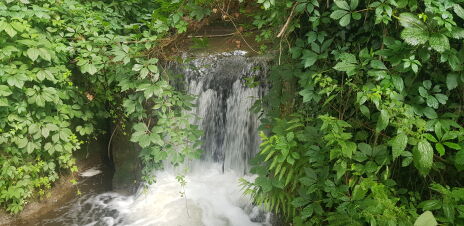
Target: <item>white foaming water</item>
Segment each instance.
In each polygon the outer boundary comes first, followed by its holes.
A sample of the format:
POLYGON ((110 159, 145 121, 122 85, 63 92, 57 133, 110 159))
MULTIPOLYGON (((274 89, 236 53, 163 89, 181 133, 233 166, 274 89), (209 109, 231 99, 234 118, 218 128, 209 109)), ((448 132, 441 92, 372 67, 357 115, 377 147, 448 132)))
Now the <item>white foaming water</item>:
MULTIPOLYGON (((175 173, 165 171, 157 174, 157 182, 146 190, 141 192, 138 197, 124 198, 125 197, 116 198, 105 207, 117 209, 124 220, 120 222, 124 225, 136 226, 149 225, 169 226, 174 225, 194 225, 217 226, 228 225, 253 226, 262 225, 262 223, 252 222, 253 217, 257 217, 257 207, 253 207, 248 199, 242 195, 242 193, 237 184, 239 177, 234 171, 222 172, 221 166, 217 164, 212 164, 199 170, 192 172, 185 177, 186 183, 185 187, 182 187, 176 178, 175 173)), ((113 222, 118 222, 118 219, 114 219, 113 222)), ((261 219, 265 221, 268 219, 261 219)))
POLYGON ((256 154, 259 144, 259 139, 257 133, 259 123, 256 115, 251 113, 250 109, 255 100, 261 96, 264 89, 260 87, 249 88, 245 86, 243 81, 245 77, 262 75, 264 62, 246 56, 243 51, 234 52, 212 55, 197 58, 187 64, 177 65, 174 70, 185 75, 186 81, 186 89, 189 93, 198 97, 197 102, 198 107, 191 111, 200 118, 192 122, 200 126, 204 132, 202 139, 204 153, 201 160, 195 160, 188 163, 190 172, 185 175, 186 183, 183 187, 176 177, 178 174, 175 169, 170 168, 156 173, 156 182, 132 196, 125 196, 115 193, 106 193, 94 196, 85 196, 72 206, 66 215, 48 222, 53 224, 72 225, 116 225, 143 226, 147 225, 166 226, 241 226, 270 225, 270 215, 252 205, 250 198, 243 195, 239 183, 239 178, 243 177, 249 180, 253 180, 253 176, 248 174, 248 161, 256 154))

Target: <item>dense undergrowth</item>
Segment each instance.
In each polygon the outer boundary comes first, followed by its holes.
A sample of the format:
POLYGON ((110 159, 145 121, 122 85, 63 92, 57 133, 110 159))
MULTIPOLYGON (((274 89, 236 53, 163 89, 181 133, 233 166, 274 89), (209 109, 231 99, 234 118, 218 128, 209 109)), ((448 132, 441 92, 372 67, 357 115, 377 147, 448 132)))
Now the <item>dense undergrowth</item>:
POLYGON ((139 0, 119 1, 51 0, 1 0, 0 6, 0 206, 12 213, 20 212, 28 199, 44 195, 46 191, 63 173, 77 171, 72 153, 84 143, 101 133, 100 125, 103 120, 113 119, 117 129, 130 132, 132 141, 138 143, 142 148, 140 156, 144 166, 144 179, 150 182, 149 172, 163 160, 168 158, 175 164, 182 162, 184 158, 198 155, 197 144, 199 131, 188 123, 190 116, 182 110, 190 108, 192 98, 174 89, 170 84, 168 75, 162 72, 157 56, 162 48, 170 43, 169 36, 187 31, 189 22, 201 19, 209 13, 200 6, 207 6, 200 1, 166 1, 162 0, 144 1, 139 0))
MULTIPOLYGON (((246 193, 252 196, 256 204, 262 204, 287 222, 297 225, 409 225, 464 224, 464 161, 462 116, 464 72, 464 3, 459 0, 328 0, 243 1, 238 15, 255 19, 242 25, 246 30, 260 29, 256 40, 268 43, 260 51, 276 51, 275 63, 266 82, 270 84, 269 94, 258 103, 264 113, 261 151, 253 163, 257 179, 253 182, 242 181, 246 193)), ((25 204, 37 191, 41 194, 66 170, 76 171, 72 154, 82 144, 100 132, 98 122, 109 118, 117 120, 116 126, 131 132, 131 140, 142 147, 141 155, 146 180, 151 180, 148 173, 166 158, 177 164, 187 157, 198 156, 197 142, 200 132, 187 122, 190 116, 184 113, 191 105, 191 98, 173 88, 169 77, 160 66, 159 52, 168 47, 173 37, 189 30, 192 22, 219 13, 227 21, 230 1, 189 1, 141 0, 117 1, 3 0, 0 7, 0 205, 13 213, 19 212, 25 204)))
POLYGON ((262 204, 295 225, 428 225, 464 225, 464 177, 463 123, 464 41, 464 2, 457 0, 369 0, 365 1, 351 0, 320 1, 314 0, 280 1, 260 0, 263 11, 253 13, 255 18, 254 25, 262 29, 259 38, 263 40, 276 40, 271 48, 279 50, 276 63, 268 79, 272 86, 262 105, 267 116, 264 120, 260 155, 254 160, 254 172, 260 175, 253 184, 242 180, 246 193, 251 194, 257 204, 262 204))

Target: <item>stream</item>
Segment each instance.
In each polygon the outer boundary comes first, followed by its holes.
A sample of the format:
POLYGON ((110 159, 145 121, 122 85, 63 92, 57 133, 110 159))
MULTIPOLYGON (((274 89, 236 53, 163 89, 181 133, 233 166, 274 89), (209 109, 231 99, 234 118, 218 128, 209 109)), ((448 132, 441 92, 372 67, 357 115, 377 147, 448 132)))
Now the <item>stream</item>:
POLYGON ((249 111, 253 103, 264 94, 265 88, 261 86, 251 88, 246 86, 244 78, 254 76, 265 76, 265 61, 257 57, 249 57, 244 50, 224 53, 197 56, 186 63, 173 66, 174 71, 185 75, 184 88, 191 94, 197 96, 197 107, 191 111, 199 117, 193 123, 198 125, 205 131, 202 139, 204 152, 201 159, 188 161, 184 166, 176 168, 168 167, 155 173, 156 183, 139 189, 135 195, 126 196, 113 192, 92 193, 83 195, 64 206, 56 216, 39 221, 38 225, 109 225, 122 225, 143 226, 148 225, 165 226, 233 226, 270 225, 271 216, 251 203, 250 198, 243 195, 239 182, 240 177, 253 181, 254 176, 249 173, 249 160, 255 155, 259 148, 258 126, 259 122, 257 115, 249 111), (188 168, 185 178, 186 183, 183 187, 176 177, 183 168, 188 168))

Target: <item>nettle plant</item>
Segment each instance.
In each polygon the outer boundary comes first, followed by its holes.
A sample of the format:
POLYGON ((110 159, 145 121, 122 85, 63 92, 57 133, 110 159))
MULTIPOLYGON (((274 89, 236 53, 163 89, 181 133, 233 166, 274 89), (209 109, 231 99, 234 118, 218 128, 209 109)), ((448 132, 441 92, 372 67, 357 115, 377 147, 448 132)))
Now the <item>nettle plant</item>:
POLYGON ((307 0, 259 1, 262 11, 256 13, 254 25, 263 29, 259 40, 278 40, 275 44, 279 50, 279 65, 274 68, 270 78, 271 88, 262 107, 267 116, 263 121, 263 129, 261 151, 254 163, 254 172, 259 175, 254 182, 242 181, 246 193, 251 195, 257 204, 261 204, 297 225, 412 225, 415 221, 417 225, 464 224, 464 203, 461 196, 464 161, 462 115, 464 71, 464 11, 462 2, 450 0, 385 0, 373 1, 343 0, 327 1, 307 0))
POLYGON ((0 2, 0 206, 12 213, 20 212, 29 198, 40 196, 66 171, 76 172, 75 160, 72 155, 82 144, 100 133, 99 120, 114 119, 117 128, 131 133, 131 140, 143 147, 140 156, 144 166, 144 179, 151 182, 150 172, 161 165, 161 161, 169 159, 173 164, 179 164, 186 158, 198 156, 198 137, 202 134, 188 122, 192 116, 185 112, 191 107, 192 98, 175 89, 171 84, 169 75, 161 72, 161 65, 156 57, 157 51, 168 43, 167 36, 187 31, 188 22, 207 16, 209 12, 202 7, 206 2, 186 1, 149 1, 133 0, 121 2, 103 1, 19 0, 8 0, 0 2))

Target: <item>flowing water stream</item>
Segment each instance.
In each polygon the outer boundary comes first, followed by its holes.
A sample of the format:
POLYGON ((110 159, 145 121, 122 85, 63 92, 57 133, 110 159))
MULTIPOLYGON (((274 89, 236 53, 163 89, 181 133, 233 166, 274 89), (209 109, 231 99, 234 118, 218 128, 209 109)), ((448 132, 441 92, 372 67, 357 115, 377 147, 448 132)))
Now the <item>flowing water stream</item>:
POLYGON ((247 57, 244 51, 231 52, 197 57, 187 63, 176 65, 174 71, 186 75, 184 88, 197 97, 198 108, 192 110, 199 118, 191 123, 199 124, 205 133, 202 138, 204 154, 200 160, 194 160, 187 163, 189 171, 185 177, 186 185, 182 187, 176 178, 179 169, 168 168, 155 174, 157 182, 131 196, 125 196, 112 192, 95 195, 86 195, 66 207, 66 212, 59 217, 42 221, 41 225, 126 225, 207 226, 229 226, 270 225, 270 216, 251 204, 248 197, 243 196, 238 180, 242 177, 252 180, 254 175, 248 175, 248 161, 257 153, 259 142, 257 131, 259 125, 257 116, 249 111, 257 98, 263 95, 264 88, 259 86, 252 88, 245 86, 245 78, 253 76, 265 76, 265 62, 257 57, 247 57))

